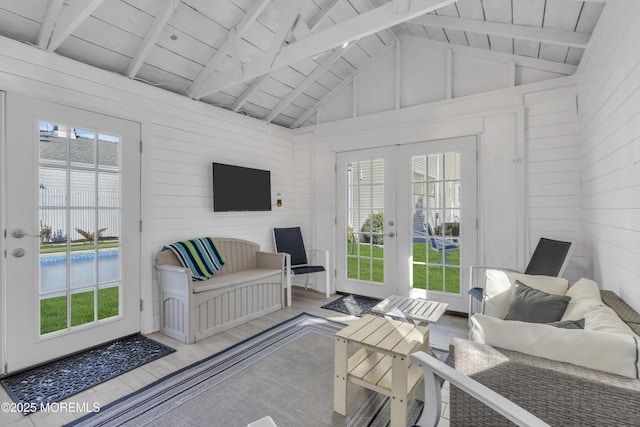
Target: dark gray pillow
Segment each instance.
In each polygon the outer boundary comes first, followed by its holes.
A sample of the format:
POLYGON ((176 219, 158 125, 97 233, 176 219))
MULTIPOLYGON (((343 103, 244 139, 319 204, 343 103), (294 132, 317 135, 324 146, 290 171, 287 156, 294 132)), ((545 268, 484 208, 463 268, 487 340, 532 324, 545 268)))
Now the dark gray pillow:
POLYGON ((576 320, 571 320, 559 321, 548 323, 549 325, 560 328, 569 329, 584 329, 585 324, 585 320, 583 317, 582 319, 576 320))
POLYGON ((504 320, 515 320, 536 323, 549 323, 561 320, 564 313, 571 298, 568 296, 562 296, 550 294, 530 287, 516 280, 515 288, 512 295, 508 313, 504 320))

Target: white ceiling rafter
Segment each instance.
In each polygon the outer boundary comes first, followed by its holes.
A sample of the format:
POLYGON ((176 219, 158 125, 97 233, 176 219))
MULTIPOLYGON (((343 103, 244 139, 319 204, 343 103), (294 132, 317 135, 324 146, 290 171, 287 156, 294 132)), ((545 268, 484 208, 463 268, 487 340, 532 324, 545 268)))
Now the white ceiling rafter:
POLYGON ((310 109, 293 124, 291 128, 298 128, 313 116, 317 111, 320 106, 324 105, 340 93, 347 85, 351 83, 360 70, 365 70, 378 59, 382 57, 398 45, 395 41, 394 41, 379 51, 374 55, 357 70, 354 71, 349 77, 344 80, 336 87, 324 96, 322 98, 314 107, 310 109))
POLYGON ((48 3, 47 8, 37 35, 36 43, 40 48, 45 49, 52 35, 54 27, 62 9, 63 4, 63 0, 50 0, 48 3))
POLYGON ((338 48, 328 57, 310 74, 299 84, 295 87, 293 91, 282 100, 264 119, 265 121, 270 122, 272 121, 288 106, 312 84, 329 68, 344 55, 347 51, 353 47, 354 43, 352 43, 346 46, 338 48))
POLYGON ((519 25, 460 18, 438 15, 423 15, 412 22, 428 26, 467 31, 483 34, 488 34, 545 43, 582 48, 586 48, 591 35, 584 33, 539 28, 523 25, 519 25))
POLYGON ((136 75, 167 24, 174 13, 181 0, 165 0, 165 3, 159 12, 136 53, 129 63, 125 72, 128 77, 132 79, 136 75))
MULTIPOLYGON (((280 14, 280 22, 268 48, 260 58, 253 60, 265 64, 272 64, 283 48, 283 44, 300 16, 300 12, 305 0, 275 0, 280 14)), ((209 91, 206 77, 201 80, 200 84, 195 86, 192 93, 193 99, 198 99, 219 91, 217 90, 209 91)), ((246 81, 251 79, 242 80, 243 76, 238 76, 236 71, 224 74, 231 77, 237 83, 246 81)), ((265 72, 255 74, 250 78, 254 78, 267 73, 266 69, 265 72)), ((211 69, 206 76, 212 76, 216 70, 211 69)))
POLYGON ((200 98, 225 89, 239 83, 245 82, 270 72, 315 56, 329 50, 412 19, 449 4, 454 3, 458 0, 413 0, 408 11, 401 13, 393 13, 393 4, 389 3, 342 22, 322 31, 282 48, 273 61, 264 57, 245 64, 243 77, 239 79, 234 73, 210 74, 207 84, 201 85, 204 89, 195 95, 200 98))
MULTIPOLYGON (((311 34, 315 33, 320 25, 324 22, 330 12, 333 10, 340 0, 329 0, 306 24, 311 34)), ((266 73, 265 75, 257 77, 252 83, 238 98, 231 107, 233 111, 238 111, 242 106, 258 89, 261 83, 271 75, 266 73)))
MULTIPOLYGON (((230 31, 227 38, 223 44, 212 57, 207 64, 190 85, 187 89, 187 92, 192 94, 195 88, 201 84, 203 79, 219 65, 221 61, 225 58, 235 42, 231 38, 232 34, 230 31)), ((256 0, 250 9, 245 14, 235 26, 235 37, 240 38, 245 34, 247 30, 255 21, 262 12, 272 0, 256 0)))
POLYGON ((55 51, 98 7, 102 4, 104 0, 93 0, 89 1, 79 0, 75 0, 69 4, 59 17, 57 21, 47 48, 50 51, 55 51))
POLYGON ((577 66, 570 64, 556 62, 507 53, 492 51, 480 48, 471 47, 424 39, 411 36, 404 36, 401 41, 415 46, 444 51, 450 50, 454 53, 492 61, 510 64, 510 63, 534 69, 566 75, 571 75, 575 73, 577 66))

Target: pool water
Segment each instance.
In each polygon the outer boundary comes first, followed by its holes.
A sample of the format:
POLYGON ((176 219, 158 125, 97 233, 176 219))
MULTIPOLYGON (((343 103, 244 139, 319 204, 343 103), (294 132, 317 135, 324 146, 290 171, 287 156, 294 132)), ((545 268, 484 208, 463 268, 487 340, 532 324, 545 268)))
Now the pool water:
MULTIPOLYGON (((89 285, 99 282, 101 283, 118 281, 120 277, 120 263, 118 250, 100 251, 98 254, 98 278, 95 277, 95 252, 83 252, 71 254, 70 273, 70 284, 72 288, 89 285)), ((65 290, 67 281, 67 255, 42 255, 40 261, 40 282, 41 292, 49 292, 59 290, 65 290)))

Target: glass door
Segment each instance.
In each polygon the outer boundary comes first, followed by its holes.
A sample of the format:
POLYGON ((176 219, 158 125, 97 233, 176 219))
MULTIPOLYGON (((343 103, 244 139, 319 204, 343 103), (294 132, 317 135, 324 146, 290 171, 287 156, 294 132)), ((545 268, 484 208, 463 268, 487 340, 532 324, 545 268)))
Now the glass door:
POLYGON ((7 372, 12 372, 140 331, 140 149, 140 124, 18 95, 7 94, 7 137, 6 150, 7 198, 6 221, 8 226, 6 267, 7 289, 7 372))
POLYGON ((401 235, 399 254, 400 264, 405 264, 409 267, 401 274, 400 282, 407 284, 405 291, 412 295, 449 303, 449 310, 467 312, 467 292, 466 273, 477 258, 476 201, 476 141, 475 136, 448 140, 413 144, 401 148, 401 187, 399 193, 402 201, 402 212, 400 216, 407 219, 409 232, 406 237, 401 235))
POLYGON ((338 213, 337 223, 339 236, 336 287, 338 291, 383 298, 395 292, 396 262, 396 228, 395 167, 396 159, 395 148, 379 148, 338 154, 338 213))

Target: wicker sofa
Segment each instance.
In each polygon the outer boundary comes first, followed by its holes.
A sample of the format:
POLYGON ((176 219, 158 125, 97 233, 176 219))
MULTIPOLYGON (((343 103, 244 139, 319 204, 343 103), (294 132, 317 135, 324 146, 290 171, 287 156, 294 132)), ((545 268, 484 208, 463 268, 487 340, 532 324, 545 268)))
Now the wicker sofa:
POLYGON ((284 267, 285 254, 262 252, 258 244, 235 238, 214 238, 227 263, 210 279, 203 281, 194 281, 190 270, 182 266, 177 257, 169 250, 158 252, 155 260, 160 288, 160 299, 161 333, 187 343, 192 343, 282 308, 284 299, 284 289, 286 284, 284 267))
MULTIPOLYGON (((451 362, 455 369, 499 393, 553 426, 636 426, 640 424, 640 380, 556 361, 456 338, 450 345, 451 362)), ((514 424, 452 385, 450 393, 450 425, 455 426, 510 426, 514 424)), ((640 334, 640 315, 615 294, 609 291, 601 291, 602 301, 613 310, 636 334, 640 334)))

